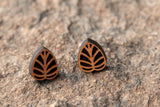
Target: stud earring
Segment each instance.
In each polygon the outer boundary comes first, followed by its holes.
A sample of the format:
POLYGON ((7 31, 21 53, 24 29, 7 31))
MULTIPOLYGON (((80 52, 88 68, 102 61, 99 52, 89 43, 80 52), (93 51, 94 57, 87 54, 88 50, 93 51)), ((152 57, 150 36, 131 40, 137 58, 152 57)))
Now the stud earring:
POLYGON ((106 56, 101 46, 95 41, 89 38, 83 42, 80 49, 78 59, 79 68, 83 71, 86 72, 95 72, 104 70, 106 66, 107 60, 106 56))
POLYGON ((34 54, 31 60, 29 68, 30 73, 33 78, 39 81, 46 80, 50 80, 55 78, 58 74, 58 67, 57 62, 55 57, 52 53, 51 51, 50 51, 46 48, 42 46, 42 47, 39 48, 34 54))

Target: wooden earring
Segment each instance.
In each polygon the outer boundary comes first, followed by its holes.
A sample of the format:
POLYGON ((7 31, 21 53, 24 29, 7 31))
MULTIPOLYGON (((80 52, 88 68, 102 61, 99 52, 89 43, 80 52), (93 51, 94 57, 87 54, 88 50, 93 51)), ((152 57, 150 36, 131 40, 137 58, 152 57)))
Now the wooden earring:
POLYGON ((106 56, 101 46, 95 41, 89 38, 83 42, 79 52, 78 61, 79 67, 82 71, 87 72, 95 72, 104 70, 106 66, 107 60, 106 56))
POLYGON ((55 57, 52 53, 51 51, 50 51, 46 48, 42 46, 42 47, 39 48, 34 54, 31 60, 29 68, 30 73, 33 78, 39 81, 46 80, 51 80, 55 78, 58 74, 58 67, 57 62, 55 57))

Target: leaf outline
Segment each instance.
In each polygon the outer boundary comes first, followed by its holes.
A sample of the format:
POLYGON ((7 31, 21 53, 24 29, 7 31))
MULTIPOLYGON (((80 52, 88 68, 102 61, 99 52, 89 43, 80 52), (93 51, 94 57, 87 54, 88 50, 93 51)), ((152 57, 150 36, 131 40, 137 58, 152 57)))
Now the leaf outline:
POLYGON ((46 48, 42 46, 43 47, 41 47, 36 51, 31 60, 29 68, 31 76, 35 79, 39 81, 46 80, 50 80, 55 78, 58 74, 58 65, 55 57, 51 51, 50 51, 46 48), (43 70, 35 67, 34 68, 35 62, 38 62, 36 63, 41 62, 37 59, 39 55, 42 57, 44 64, 43 63, 38 63, 43 67, 43 70), (34 71, 34 70, 38 70, 40 72, 44 74, 42 75, 36 74, 34 71), (47 70, 47 67, 53 62, 51 61, 55 61, 55 64, 53 65, 47 70), (56 68, 56 71, 55 71, 50 74, 46 74, 49 72, 51 72, 49 71, 53 69, 56 68), (52 57, 47 64, 47 59, 50 54, 52 57), (54 76, 50 78, 47 77, 50 76, 54 76), (41 77, 43 78, 38 78, 41 77))
POLYGON ((107 59, 105 54, 101 46, 95 41, 89 38, 83 42, 80 49, 78 57, 78 61, 79 67, 82 71, 87 72, 101 71, 102 70, 106 67, 107 59), (86 58, 92 62, 87 62, 84 60, 80 60, 82 59, 81 56, 82 55, 86 54, 82 52, 83 49, 87 50, 88 54, 89 52, 89 56, 87 55, 85 55, 86 58), (94 63, 94 59, 99 52, 100 52, 101 56, 102 57, 98 57, 101 59, 96 59, 94 63), (82 62, 92 65, 92 67, 86 66, 81 64, 81 62, 82 62), (97 65, 95 64, 97 63, 103 59, 104 60, 103 62, 97 65), (93 48, 96 48, 97 49, 94 53, 93 48), (90 70, 84 70, 88 68, 93 68, 90 70), (101 68, 98 68, 99 67, 101 68))

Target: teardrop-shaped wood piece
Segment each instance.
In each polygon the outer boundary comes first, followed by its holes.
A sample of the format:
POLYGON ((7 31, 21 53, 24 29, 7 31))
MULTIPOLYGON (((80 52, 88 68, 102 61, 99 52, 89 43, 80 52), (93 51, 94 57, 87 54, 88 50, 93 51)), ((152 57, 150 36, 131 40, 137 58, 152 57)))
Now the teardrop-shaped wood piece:
POLYGON ((50 80, 55 78, 58 74, 58 65, 55 57, 52 53, 52 52, 48 50, 48 49, 44 47, 40 47, 35 53, 32 58, 30 64, 29 69, 31 76, 35 79, 39 81, 46 80, 50 80))
POLYGON ((89 38, 83 42, 79 52, 78 61, 79 67, 82 71, 87 72, 95 72, 104 70, 106 66, 107 60, 106 56, 101 46, 95 41, 89 38))

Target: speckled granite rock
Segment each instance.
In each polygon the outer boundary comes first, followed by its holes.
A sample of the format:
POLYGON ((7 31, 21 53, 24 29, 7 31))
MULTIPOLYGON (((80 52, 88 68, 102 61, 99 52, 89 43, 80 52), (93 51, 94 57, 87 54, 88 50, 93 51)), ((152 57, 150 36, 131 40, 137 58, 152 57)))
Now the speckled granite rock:
POLYGON ((0 0, 0 103, 1 107, 64 107, 160 107, 160 0, 0 0), (108 59, 108 68, 106 71, 97 73, 85 73, 79 70, 77 63, 77 58, 80 45, 88 37, 97 40, 102 46, 108 59), (30 76, 28 68, 32 55, 41 45, 43 45, 52 51, 56 57, 60 68, 59 75, 57 78, 52 81, 47 81, 40 83, 36 81, 30 76))

